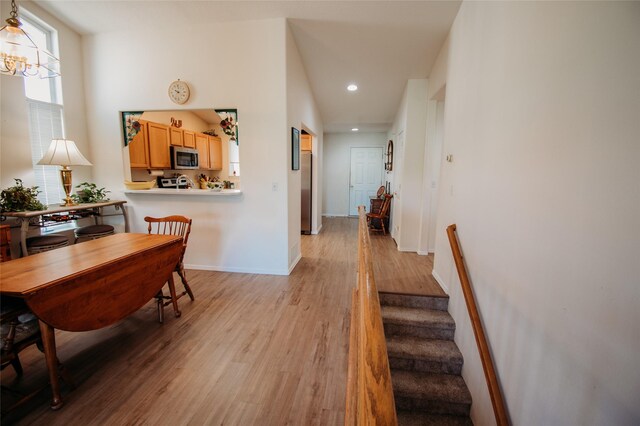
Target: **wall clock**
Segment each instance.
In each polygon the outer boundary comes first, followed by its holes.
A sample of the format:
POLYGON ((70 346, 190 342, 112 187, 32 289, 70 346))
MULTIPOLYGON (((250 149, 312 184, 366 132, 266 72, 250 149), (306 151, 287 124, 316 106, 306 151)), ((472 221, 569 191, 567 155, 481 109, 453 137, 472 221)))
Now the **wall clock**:
POLYGON ((189 99, 190 95, 190 90, 189 85, 185 82, 178 79, 170 84, 168 91, 168 95, 173 102, 177 104, 184 104, 189 99))

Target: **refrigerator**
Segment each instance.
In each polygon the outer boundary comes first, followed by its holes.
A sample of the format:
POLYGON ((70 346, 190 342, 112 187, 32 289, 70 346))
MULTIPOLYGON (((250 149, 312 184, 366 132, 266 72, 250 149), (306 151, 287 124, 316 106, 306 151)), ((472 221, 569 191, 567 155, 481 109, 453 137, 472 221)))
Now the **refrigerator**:
POLYGON ((301 179, 301 234, 311 234, 312 210, 312 151, 301 151, 300 163, 301 179))

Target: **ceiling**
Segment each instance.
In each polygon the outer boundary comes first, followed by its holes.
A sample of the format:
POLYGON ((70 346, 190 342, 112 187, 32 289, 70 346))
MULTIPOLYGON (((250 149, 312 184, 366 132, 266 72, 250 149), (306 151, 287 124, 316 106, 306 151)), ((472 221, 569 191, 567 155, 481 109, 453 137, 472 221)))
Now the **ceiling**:
POLYGON ((411 78, 426 78, 449 31, 460 5, 460 1, 295 1, 189 1, 185 0, 163 1, 140 0, 134 1, 112 0, 34 0, 37 4, 83 34, 91 34, 124 30, 134 25, 140 30, 141 25, 172 26, 177 22, 194 23, 238 21, 287 17, 301 55, 313 93, 323 119, 325 132, 348 132, 355 127, 363 131, 387 131, 392 123, 401 100, 406 81, 411 78), (346 86, 350 83, 356 83, 360 90, 348 93, 346 86))

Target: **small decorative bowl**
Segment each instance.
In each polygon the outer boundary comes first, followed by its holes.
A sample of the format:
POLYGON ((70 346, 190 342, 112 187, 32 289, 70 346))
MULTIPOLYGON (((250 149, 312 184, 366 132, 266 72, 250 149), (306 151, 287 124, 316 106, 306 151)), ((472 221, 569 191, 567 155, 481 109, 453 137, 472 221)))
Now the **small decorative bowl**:
POLYGON ((207 185, 210 190, 215 191, 221 191, 223 188, 223 184, 220 182, 208 182, 208 184, 207 185))
POLYGON ((126 181, 124 182, 127 189, 132 190, 147 190, 153 188, 157 182, 154 180, 151 181, 135 182, 126 181))

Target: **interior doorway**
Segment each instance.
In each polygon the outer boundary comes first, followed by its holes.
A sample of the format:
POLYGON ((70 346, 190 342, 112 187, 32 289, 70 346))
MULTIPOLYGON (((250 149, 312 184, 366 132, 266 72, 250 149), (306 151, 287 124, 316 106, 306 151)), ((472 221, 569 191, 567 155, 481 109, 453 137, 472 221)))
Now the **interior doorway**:
POLYGON ((313 144, 312 136, 306 130, 302 129, 300 139, 301 144, 300 163, 301 189, 301 234, 311 234, 312 230, 313 212, 313 195, 315 191, 313 189, 313 144))
POLYGON ((350 157, 350 176, 349 199, 349 216, 356 216, 358 213, 357 206, 364 205, 368 210, 369 206, 369 197, 375 196, 378 189, 383 183, 383 148, 379 147, 373 148, 351 148, 350 157))

